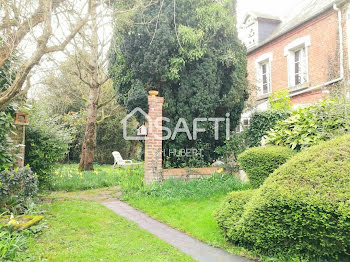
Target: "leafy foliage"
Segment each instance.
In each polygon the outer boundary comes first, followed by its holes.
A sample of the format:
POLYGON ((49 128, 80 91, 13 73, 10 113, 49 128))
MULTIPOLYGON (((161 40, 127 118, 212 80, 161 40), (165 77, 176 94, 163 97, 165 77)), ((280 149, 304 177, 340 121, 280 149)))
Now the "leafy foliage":
POLYGON ((216 148, 216 152, 221 156, 224 157, 226 162, 232 161, 232 158, 236 157, 247 149, 252 147, 256 147, 261 145, 261 140, 279 121, 284 120, 290 116, 290 112, 283 110, 270 110, 262 112, 258 111, 254 113, 251 119, 250 126, 242 132, 238 133, 233 133, 230 138, 230 140, 226 141, 224 146, 216 148))
POLYGON ((26 140, 25 163, 30 166, 34 173, 36 173, 38 177, 40 187, 49 187, 52 176, 52 172, 55 166, 59 161, 63 160, 68 151, 71 140, 71 130, 68 129, 60 123, 59 118, 48 116, 46 110, 42 108, 36 103, 30 113, 30 124, 26 130, 26 140))
POLYGON ((336 136, 349 132, 350 128, 350 103, 342 100, 326 100, 316 104, 293 112, 290 118, 278 123, 268 135, 268 140, 270 144, 292 147, 292 149, 301 150, 316 144, 322 141, 328 140, 336 136))
MULTIPOLYGON (((235 1, 225 0, 219 3, 208 0, 189 1, 185 0, 160 1, 142 10, 137 9, 133 15, 119 18, 127 21, 126 25, 122 23, 116 27, 116 50, 111 58, 111 74, 115 87, 120 95, 119 99, 130 111, 139 106, 147 112, 147 91, 156 88, 165 99, 164 110, 164 116, 169 118, 171 122, 164 125, 173 131, 179 118, 185 118, 187 123, 192 123, 194 118, 200 117, 204 118, 225 117, 225 113, 230 113, 230 119, 234 130, 248 95, 247 90, 246 50, 238 38, 235 23, 235 1)), ((196 166, 216 160, 215 148, 224 144, 225 138, 225 132, 221 132, 219 141, 214 141, 214 131, 212 123, 204 124, 200 127, 206 128, 207 133, 201 133, 196 141, 189 140, 185 134, 179 134, 175 140, 164 141, 164 148, 167 152, 187 148, 203 149, 206 153, 203 160, 198 162, 187 159, 170 158, 166 159, 170 166, 196 166)), ((130 1, 118 1, 120 5, 127 5, 130 1)))
POLYGON ((27 167, 21 169, 12 171, 7 170, 0 172, 0 210, 9 210, 13 212, 19 212, 23 211, 24 205, 34 197, 36 196, 38 189, 38 183, 37 178, 29 168, 27 167))
POLYGON ((285 147, 273 146, 269 146, 267 147, 258 147, 249 149, 240 155, 239 154, 238 161, 242 168, 246 173, 253 187, 256 188, 263 184, 267 177, 274 172, 277 168, 286 163, 288 159, 292 157, 296 153, 290 149, 285 147))
MULTIPOLYGON (((239 219, 235 220, 233 227, 226 231, 227 237, 234 243, 258 250, 268 255, 281 254, 295 256, 298 260, 307 259, 317 261, 322 258, 326 261, 348 261, 350 248, 350 179, 349 175, 350 169, 350 134, 325 142, 305 150, 298 154, 274 172, 256 192, 249 202, 245 206, 243 212, 239 219)), ((236 205, 232 201, 230 205, 236 205)), ((231 223, 227 220, 226 224, 231 223)))
POLYGON ((278 122, 286 119, 290 116, 290 112, 285 110, 270 110, 262 112, 258 111, 254 113, 251 119, 250 125, 246 132, 246 142, 248 147, 256 147, 261 145, 261 140, 264 136, 268 134, 271 129, 273 129, 278 122))
POLYGON ((289 111, 291 108, 291 103, 289 95, 289 90, 280 90, 275 92, 274 92, 268 99, 270 107, 273 110, 280 110, 289 111))
POLYGON ((5 170, 3 169, 9 168, 14 160, 14 155, 10 153, 12 149, 13 150, 14 150, 10 136, 10 132, 14 129, 13 123, 13 119, 10 114, 8 114, 4 112, 0 112, 0 170, 5 170))
POLYGON ((216 152, 220 155, 226 157, 230 157, 233 153, 236 157, 237 156, 242 153, 247 149, 246 137, 247 137, 246 131, 242 131, 244 132, 237 133, 233 133, 230 138, 230 140, 226 141, 224 146, 216 148, 216 152))
POLYGON ((1 230, 1 226, 0 228, 0 260, 3 261, 15 261, 15 259, 18 259, 18 252, 23 251, 25 248, 27 244, 28 240, 24 234, 22 233, 15 232, 11 232, 7 230, 1 230))

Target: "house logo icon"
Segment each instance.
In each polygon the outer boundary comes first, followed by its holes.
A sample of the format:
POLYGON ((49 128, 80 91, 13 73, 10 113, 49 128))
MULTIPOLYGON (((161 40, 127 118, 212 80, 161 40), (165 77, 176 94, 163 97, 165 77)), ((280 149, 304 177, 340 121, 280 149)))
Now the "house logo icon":
POLYGON ((119 122, 122 124, 123 124, 123 137, 125 140, 132 141, 140 141, 145 140, 148 138, 145 136, 128 136, 127 130, 128 120, 132 117, 137 113, 139 113, 144 116, 144 117, 147 121, 149 124, 151 121, 151 119, 148 114, 144 112, 141 108, 137 107, 128 114, 124 119, 119 122))

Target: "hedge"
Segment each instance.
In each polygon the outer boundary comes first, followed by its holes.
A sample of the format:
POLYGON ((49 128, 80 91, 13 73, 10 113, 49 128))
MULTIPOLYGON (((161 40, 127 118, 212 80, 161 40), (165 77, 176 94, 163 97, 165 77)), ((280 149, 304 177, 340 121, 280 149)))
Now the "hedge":
POLYGON ((243 191, 237 191, 229 193, 221 207, 217 209, 214 215, 218 225, 223 232, 225 236, 231 236, 238 233, 237 232, 235 224, 239 220, 243 213, 246 202, 247 204, 257 190, 247 190, 243 191))
POLYGON ((216 148, 216 152, 220 155, 228 159, 232 157, 233 153, 236 156, 240 154, 249 148, 254 147, 260 146, 262 138, 268 134, 274 127, 278 123, 286 119, 290 116, 291 112, 284 110, 270 110, 262 112, 258 111, 254 113, 252 117, 250 122, 250 126, 242 132, 238 133, 233 133, 229 140, 225 142, 225 145, 220 147, 216 148))
MULTIPOLYGON (((328 261, 349 261, 350 241, 350 135, 346 135, 307 149, 298 154, 274 172, 257 191, 251 199, 245 206, 242 214, 230 231, 226 230, 229 239, 233 242, 259 251, 267 255, 283 254, 285 256, 296 256, 300 259, 308 259, 313 261, 321 259, 328 261)), ((227 220, 232 218, 228 215, 227 220)))
POLYGON ((290 158, 296 153, 289 148, 276 146, 269 146, 267 147, 258 147, 249 149, 243 153, 238 157, 238 161, 243 170, 246 172, 252 186, 256 188, 263 184, 266 178, 271 174, 279 167, 285 163, 290 158))
POLYGON ((270 110, 262 112, 258 111, 253 114, 251 119, 249 128, 246 131, 246 143, 248 147, 256 147, 261 145, 261 139, 268 134, 270 130, 274 128, 276 124, 290 117, 291 113, 285 110, 270 110))

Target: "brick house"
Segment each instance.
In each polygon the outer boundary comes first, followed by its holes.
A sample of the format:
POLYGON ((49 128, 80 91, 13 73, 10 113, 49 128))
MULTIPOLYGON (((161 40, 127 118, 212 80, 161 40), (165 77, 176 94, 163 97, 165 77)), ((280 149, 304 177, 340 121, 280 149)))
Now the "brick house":
POLYGON ((279 90, 288 90, 293 107, 314 103, 329 96, 331 88, 343 86, 349 82, 349 78, 350 36, 350 0, 306 0, 299 1, 293 9, 285 17, 275 17, 270 15, 254 13, 247 14, 240 27, 242 40, 248 49, 247 55, 248 61, 248 78, 251 86, 249 104, 250 108, 246 110, 242 116, 242 128, 249 124, 249 118, 253 110, 266 110, 268 106, 268 99, 271 94, 279 90))

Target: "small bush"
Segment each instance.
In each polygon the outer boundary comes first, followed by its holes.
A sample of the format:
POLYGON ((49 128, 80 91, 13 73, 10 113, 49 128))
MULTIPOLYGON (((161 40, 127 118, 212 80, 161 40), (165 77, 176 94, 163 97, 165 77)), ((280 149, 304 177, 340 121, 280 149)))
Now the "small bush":
POLYGON ((220 208, 216 210, 215 215, 214 215, 220 229, 224 232, 225 236, 231 236, 236 234, 236 230, 235 223, 239 220, 243 213, 245 204, 251 199, 256 190, 246 190, 244 191, 239 191, 230 193, 226 198, 224 202, 220 208))
POLYGON ((317 144, 322 141, 325 141, 333 138, 336 136, 348 133, 350 130, 350 103, 342 100, 326 100, 314 105, 294 111, 291 117, 281 122, 277 123, 273 130, 268 133, 268 141, 270 144, 282 146, 287 146, 293 149, 300 150, 304 149, 317 144))
POLYGON ((290 256, 297 256, 299 260, 305 258, 316 262, 323 258, 327 261, 349 261, 350 243, 350 144, 350 134, 310 148, 298 154, 274 172, 257 191, 249 202, 245 205, 243 213, 234 226, 233 234, 228 234, 229 239, 234 243, 258 250, 265 254, 270 255, 284 254, 290 256))
POLYGON ((247 149, 246 138, 246 131, 244 131, 240 133, 233 133, 228 141, 225 142, 225 145, 217 148, 216 151, 219 155, 224 157, 225 159, 230 158, 234 153, 234 157, 240 154, 246 150, 247 149))
POLYGON ((6 170, 0 173, 0 210, 4 209, 8 209, 13 212, 23 211, 23 205, 36 196, 38 190, 37 183, 37 178, 29 168, 26 167, 21 169, 12 171, 6 170))
POLYGON ((267 177, 275 171, 279 167, 285 163, 290 158, 295 154, 291 149, 285 147, 271 146, 266 147, 258 147, 249 149, 243 153, 238 157, 238 161, 243 169, 246 173, 253 187, 256 188, 263 184, 267 177))
POLYGON ((64 141, 63 141, 58 137, 52 134, 46 132, 42 129, 31 126, 27 128, 26 137, 26 142, 25 161, 38 176, 39 184, 42 187, 46 187, 50 185, 52 178, 52 172, 56 164, 63 159, 65 155, 68 151, 68 144, 64 141))

